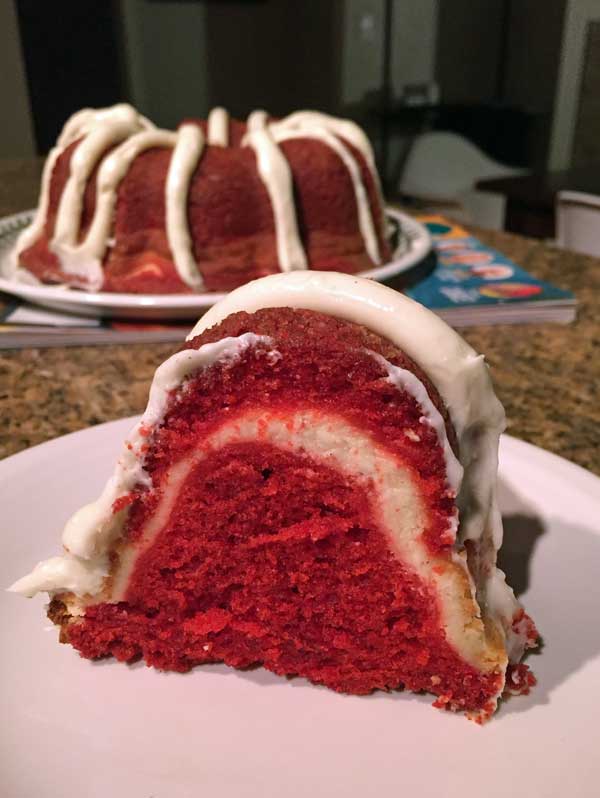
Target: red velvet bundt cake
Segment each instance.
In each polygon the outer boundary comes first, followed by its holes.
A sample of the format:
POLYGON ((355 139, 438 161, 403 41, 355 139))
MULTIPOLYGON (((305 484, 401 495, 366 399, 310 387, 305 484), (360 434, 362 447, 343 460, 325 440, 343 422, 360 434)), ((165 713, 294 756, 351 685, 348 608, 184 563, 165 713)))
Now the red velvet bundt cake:
POLYGON ((17 243, 13 260, 16 276, 96 291, 147 293, 182 293, 198 291, 226 291, 266 274, 308 269, 355 273, 369 270, 390 260, 379 182, 370 145, 363 131, 354 123, 314 112, 298 112, 280 120, 271 120, 263 110, 252 113, 246 124, 229 118, 224 109, 214 109, 206 120, 187 120, 174 132, 159 129, 126 104, 102 110, 82 110, 68 121, 46 162, 36 218, 17 243))
POLYGON ((158 669, 184 671, 206 662, 223 662, 238 668, 260 665, 280 675, 301 676, 338 691, 359 694, 402 687, 436 694, 435 706, 464 711, 481 721, 490 716, 504 690, 525 692, 535 680, 520 661, 525 649, 535 644, 537 633, 494 564, 503 533, 495 498, 498 438, 505 419, 484 363, 460 337, 426 309, 386 287, 364 279, 335 273, 300 272, 269 276, 236 290, 203 317, 183 348, 157 369, 145 414, 129 436, 114 473, 98 501, 79 510, 63 531, 64 554, 40 564, 11 588, 28 596, 42 590, 51 592, 50 618, 61 627, 61 638, 89 659, 111 655, 126 662, 140 657, 158 669))

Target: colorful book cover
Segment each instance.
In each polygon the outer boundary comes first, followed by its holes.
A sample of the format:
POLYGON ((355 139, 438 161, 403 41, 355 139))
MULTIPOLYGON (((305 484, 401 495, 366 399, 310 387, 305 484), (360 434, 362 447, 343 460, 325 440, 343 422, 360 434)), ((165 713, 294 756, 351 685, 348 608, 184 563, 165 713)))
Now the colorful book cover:
POLYGON ((493 306, 510 304, 547 302, 574 305, 574 297, 572 293, 535 278, 499 252, 485 245, 458 225, 441 216, 419 216, 430 233, 437 258, 437 266, 427 277, 405 291, 408 295, 431 309, 441 311, 456 308, 493 306))

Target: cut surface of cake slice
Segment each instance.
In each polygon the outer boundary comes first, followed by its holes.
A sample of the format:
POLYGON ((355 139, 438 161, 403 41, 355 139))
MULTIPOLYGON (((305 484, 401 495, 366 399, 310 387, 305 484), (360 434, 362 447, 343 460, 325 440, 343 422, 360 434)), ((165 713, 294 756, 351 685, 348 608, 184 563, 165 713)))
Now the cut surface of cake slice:
POLYGON ((497 447, 505 419, 483 359, 431 312, 382 285, 348 275, 300 273, 269 276, 234 291, 201 319, 183 348, 157 369, 145 414, 128 437, 114 473, 98 500, 76 512, 63 531, 64 554, 40 564, 11 588, 28 596, 44 590, 52 595, 48 616, 61 628, 61 638, 89 659, 110 655, 127 662, 140 657, 158 669, 184 671, 202 663, 223 662, 240 669, 260 665, 280 675, 301 676, 338 691, 357 694, 403 687, 436 695, 436 706, 465 711, 479 722, 491 716, 503 691, 524 692, 535 681, 521 660, 525 649, 535 644, 537 632, 494 563, 503 532, 496 502, 497 447))

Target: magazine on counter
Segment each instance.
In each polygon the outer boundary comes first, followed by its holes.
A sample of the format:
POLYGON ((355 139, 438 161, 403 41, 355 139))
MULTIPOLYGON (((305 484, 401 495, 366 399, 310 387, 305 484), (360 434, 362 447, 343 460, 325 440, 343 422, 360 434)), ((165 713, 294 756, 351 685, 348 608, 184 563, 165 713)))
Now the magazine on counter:
POLYGON ((432 271, 420 281, 405 290, 406 294, 434 311, 450 324, 457 327, 479 324, 499 324, 545 322, 569 323, 575 319, 576 301, 572 293, 535 278, 499 252, 485 245, 467 231, 444 217, 431 215, 418 217, 430 232, 436 257, 436 264, 432 271))
MULTIPOLYGON (((407 287, 405 274, 389 280, 389 284, 428 307, 453 326, 546 322, 568 323, 574 319, 576 304, 573 294, 536 279, 500 253, 486 246, 464 229, 441 216, 423 216, 418 219, 426 225, 432 238, 434 250, 427 268, 417 267, 413 270, 413 283, 407 287)), ((0 295, 0 349, 80 345, 169 342, 182 343, 195 321, 152 323, 91 318, 44 309, 7 295, 0 295)))

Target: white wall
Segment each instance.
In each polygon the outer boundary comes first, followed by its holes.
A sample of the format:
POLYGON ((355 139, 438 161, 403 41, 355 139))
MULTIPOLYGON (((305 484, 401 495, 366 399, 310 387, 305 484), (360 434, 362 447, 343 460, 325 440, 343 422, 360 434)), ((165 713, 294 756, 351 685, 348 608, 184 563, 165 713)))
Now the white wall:
POLYGON ((343 12, 343 32, 341 86, 340 96, 343 104, 353 104, 361 101, 368 92, 381 88, 383 63, 383 0, 345 0, 343 12))
POLYGON ((24 157, 34 155, 36 151, 29 102, 26 78, 21 50, 14 0, 1 0, 0 5, 0 105, 2 109, 0 129, 0 157, 24 157))
MULTIPOLYGON (((345 0, 343 8, 343 42, 340 96, 343 104, 352 104, 361 102, 369 92, 376 92, 382 88, 385 11, 384 0, 345 0)), ((438 18, 438 0, 394 0, 392 8, 391 65, 392 96, 396 101, 401 98, 407 85, 433 83, 435 75, 436 35, 438 18)), ((410 140, 396 131, 392 130, 389 142, 389 174, 394 174, 404 159, 410 140)), ((372 128, 369 132, 376 149, 379 145, 377 128, 372 128)))
POLYGON ((578 108, 585 53, 587 23, 591 20, 600 20, 600 0, 568 0, 565 17, 558 79, 555 100, 548 169, 555 171, 568 169, 571 163, 572 151, 578 108))
POLYGON ((427 84, 434 80, 438 7, 438 0, 394 0, 393 8, 392 55, 392 80, 394 97, 401 98, 405 86, 411 84, 427 84))
MULTIPOLYGON (((385 11, 384 0, 345 0, 343 16, 344 22, 342 65, 342 100, 344 104, 358 103, 367 93, 381 88, 383 72, 384 15, 385 11)), ((434 78, 438 0, 394 0, 392 7, 392 34, 391 38, 392 56, 391 69, 393 96, 397 99, 401 97, 407 84, 422 84, 431 82, 434 78)))
POLYGON ((185 117, 204 116, 208 113, 208 89, 206 43, 205 10, 203 3, 180 2, 152 3, 142 0, 120 0, 125 42, 125 61, 133 104, 158 125, 173 128, 185 117))

